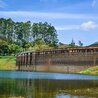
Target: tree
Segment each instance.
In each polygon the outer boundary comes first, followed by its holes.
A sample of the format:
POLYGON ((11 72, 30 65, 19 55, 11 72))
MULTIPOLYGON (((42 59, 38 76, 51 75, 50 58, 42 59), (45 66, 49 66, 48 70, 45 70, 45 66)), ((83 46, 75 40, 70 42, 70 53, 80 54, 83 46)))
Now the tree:
POLYGON ((8 44, 9 54, 15 54, 22 51, 22 47, 19 46, 15 44, 10 44, 9 46, 8 44))
POLYGON ((53 25, 46 23, 48 22, 42 23, 42 22, 30 24, 32 23, 30 21, 24 22, 15 22, 11 19, 10 18, 8 19, 0 18, 0 53, 3 54, 8 53, 8 54, 10 53, 11 54, 19 52, 19 50, 20 48, 20 51, 27 50, 31 48, 33 48, 33 46, 38 47, 38 48, 41 47, 43 49, 49 47, 56 47, 58 42, 57 35, 57 33, 53 25))
POLYGON ((71 47, 75 47, 75 43, 73 39, 72 39, 71 43, 68 45, 71 47))
POLYGON ((0 38, 0 55, 3 55, 8 54, 9 50, 8 52, 9 48, 8 50, 8 45, 7 41, 6 41, 2 38, 0 38))
POLYGON ((53 49, 55 47, 51 46, 50 46, 44 42, 40 39, 36 39, 36 41, 32 44, 34 45, 33 50, 40 50, 49 49, 53 49))
POLYGON ((43 42, 50 46, 51 46, 55 47, 57 45, 58 41, 57 37, 57 33, 54 27, 55 26, 52 26, 46 22, 44 23, 40 22, 38 23, 33 23, 32 28, 32 32, 34 43, 37 39, 41 39, 42 41, 43 42))
POLYGON ((17 43, 22 46, 24 43, 25 41, 25 43, 30 41, 30 36, 31 38, 30 34, 31 36, 31 23, 28 21, 24 23, 22 22, 16 22, 15 26, 15 30, 16 34, 17 43))
POLYGON ((13 38, 14 28, 14 22, 9 18, 10 19, 6 19, 0 18, 0 36, 3 38, 7 39, 8 44, 9 43, 12 43, 13 42, 13 38))
POLYGON ((13 35, 14 31, 14 21, 13 23, 12 19, 8 18, 10 19, 6 19, 6 24, 5 22, 6 26, 6 35, 8 43, 13 43, 14 39, 13 38, 14 33, 13 35))
POLYGON ((6 39, 6 19, 2 18, 0 18, 0 37, 6 39))
POLYGON ((78 41, 79 46, 81 46, 82 48, 83 44, 81 41, 80 41, 78 41))

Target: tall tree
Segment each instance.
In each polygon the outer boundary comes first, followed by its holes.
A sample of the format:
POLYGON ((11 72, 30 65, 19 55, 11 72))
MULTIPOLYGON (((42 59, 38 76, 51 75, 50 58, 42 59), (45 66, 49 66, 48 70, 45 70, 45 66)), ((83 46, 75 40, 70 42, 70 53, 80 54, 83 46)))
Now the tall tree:
POLYGON ((75 47, 75 43, 73 39, 72 39, 71 43, 68 45, 71 47, 75 47))
POLYGON ((13 23, 12 19, 7 19, 5 25, 6 23, 6 35, 8 36, 6 36, 8 40, 8 43, 13 43, 14 38, 13 40, 14 30, 14 21, 13 23))
POLYGON ((14 22, 9 18, 10 19, 6 19, 0 18, 0 36, 6 39, 7 39, 8 44, 9 43, 12 43, 13 38, 12 40, 13 37, 14 29, 14 22))
POLYGON ((57 33, 54 27, 55 26, 52 26, 46 22, 44 23, 41 22, 37 23, 33 23, 32 28, 32 33, 34 42, 37 42, 35 41, 39 39, 43 42, 44 42, 50 46, 56 47, 55 46, 57 45, 58 41, 57 37, 57 33))
POLYGON ((81 46, 82 48, 83 44, 81 41, 80 41, 78 41, 79 46, 81 46))
POLYGON ((6 38, 6 19, 2 18, 0 18, 0 37, 5 38, 6 38))
POLYGON ((22 28, 23 22, 16 22, 15 25, 15 30, 16 36, 15 40, 16 38, 16 43, 20 45, 22 44, 23 34, 23 26, 22 28))
POLYGON ((19 44, 23 44, 23 42, 29 42, 30 40, 31 35, 30 37, 31 31, 31 23, 32 22, 28 21, 24 23, 22 22, 16 22, 15 29, 16 34, 17 38, 16 36, 17 40, 17 41, 19 44))
POLYGON ((10 18, 8 19, 0 18, 0 53, 14 53, 12 52, 16 53, 19 52, 19 47, 21 51, 22 50, 28 50, 30 46, 31 48, 35 43, 36 48, 38 44, 38 47, 42 47, 43 49, 48 47, 52 47, 51 48, 56 46, 58 42, 57 35, 57 33, 53 25, 46 23, 48 22, 42 23, 42 22, 30 24, 32 23, 30 21, 24 22, 15 22, 11 19, 10 18), (33 41, 33 45, 32 44, 33 41))

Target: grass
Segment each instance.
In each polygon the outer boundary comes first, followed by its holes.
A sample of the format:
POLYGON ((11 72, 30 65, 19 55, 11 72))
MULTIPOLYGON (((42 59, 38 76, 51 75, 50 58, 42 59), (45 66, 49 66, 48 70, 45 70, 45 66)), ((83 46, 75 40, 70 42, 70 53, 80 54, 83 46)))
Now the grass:
POLYGON ((89 74, 94 75, 98 75, 98 66, 93 66, 95 67, 91 67, 85 70, 80 72, 82 74, 89 74))
POLYGON ((16 57, 14 56, 0 56, 0 70, 15 70, 16 68, 16 57))

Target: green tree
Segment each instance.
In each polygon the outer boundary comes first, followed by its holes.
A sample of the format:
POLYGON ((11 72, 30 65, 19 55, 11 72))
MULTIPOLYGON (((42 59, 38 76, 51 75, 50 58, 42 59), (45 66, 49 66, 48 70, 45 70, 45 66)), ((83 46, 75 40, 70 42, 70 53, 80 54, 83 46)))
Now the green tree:
POLYGON ((9 53, 8 44, 6 40, 1 37, 0 38, 0 55, 4 55, 9 53))
POLYGON ((22 22, 16 22, 15 28, 16 36, 17 41, 16 41, 19 45, 23 46, 21 45, 25 46, 23 44, 30 42, 31 35, 30 37, 31 33, 31 23, 28 21, 24 23, 22 22))
POLYGON ((6 35, 8 43, 13 43, 14 39, 13 40, 14 30, 14 21, 13 23, 12 19, 6 19, 6 24, 5 22, 6 26, 6 35))
POLYGON ((21 47, 18 45, 14 44, 10 44, 9 46, 8 44, 9 54, 15 54, 22 51, 23 50, 22 47, 21 47))
POLYGON ((32 28, 32 33, 34 42, 34 44, 37 39, 41 39, 42 41, 43 42, 50 46, 56 47, 55 46, 57 45, 58 41, 57 37, 57 33, 54 27, 55 26, 52 26, 46 22, 44 23, 41 22, 37 23, 33 23, 32 28))
POLYGON ((81 46, 82 48, 83 44, 81 41, 80 41, 78 41, 79 46, 81 46))
POLYGON ((71 43, 68 45, 71 47, 75 47, 75 43, 73 39, 72 39, 71 43))
POLYGON ((38 47, 43 49, 48 47, 48 48, 52 47, 56 47, 58 42, 57 35, 57 33, 53 25, 46 23, 48 22, 42 23, 42 22, 30 24, 32 23, 30 21, 24 22, 15 22, 11 19, 10 18, 8 19, 0 18, 0 54, 3 53, 1 54, 9 53, 7 54, 11 53, 9 54, 15 53, 25 50, 32 49, 33 46, 38 47), (20 51, 19 50, 20 48, 20 51))
POLYGON ((13 42, 13 38, 14 28, 14 22, 9 18, 10 19, 6 19, 0 18, 0 36, 3 38, 7 39, 8 44, 9 43, 12 43, 13 42))
POLYGON ((6 39, 6 25, 5 22, 6 24, 6 19, 2 18, 0 18, 0 37, 6 39))

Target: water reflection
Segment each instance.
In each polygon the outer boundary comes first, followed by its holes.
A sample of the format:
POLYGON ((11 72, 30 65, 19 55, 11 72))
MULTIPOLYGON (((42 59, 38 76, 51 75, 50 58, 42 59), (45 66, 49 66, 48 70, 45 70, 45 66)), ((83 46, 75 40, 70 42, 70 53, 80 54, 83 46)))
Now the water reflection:
POLYGON ((41 79, 43 80, 39 79, 0 79, 0 98, 98 98, 98 81, 86 81, 88 80, 83 81, 83 80, 81 81, 77 80, 79 81, 73 80, 53 80, 41 79))

